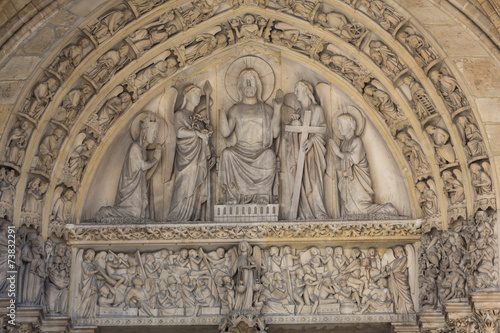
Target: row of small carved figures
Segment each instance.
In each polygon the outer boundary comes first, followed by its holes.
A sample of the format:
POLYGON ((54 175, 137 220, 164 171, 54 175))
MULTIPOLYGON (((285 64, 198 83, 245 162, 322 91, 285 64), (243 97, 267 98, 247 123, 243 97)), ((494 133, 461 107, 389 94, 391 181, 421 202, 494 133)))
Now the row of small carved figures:
MULTIPOLYGON (((102 307, 139 307, 151 316, 154 308, 199 307, 213 307, 222 305, 230 310, 241 310, 240 299, 249 287, 253 289, 252 302, 248 307, 274 313, 287 313, 291 311, 286 305, 295 306, 295 312, 301 312, 304 306, 312 306, 311 313, 316 313, 318 306, 328 304, 352 304, 352 308, 361 312, 369 311, 392 312, 391 299, 391 293, 387 287, 387 279, 399 269, 408 283, 406 254, 402 247, 388 250, 382 259, 375 248, 368 249, 368 258, 357 248, 352 249, 350 259, 345 256, 341 247, 325 249, 325 255, 321 255, 319 250, 314 247, 297 255, 292 255, 290 246, 280 249, 273 247, 266 253, 254 246, 254 255, 246 255, 247 265, 240 265, 241 257, 234 248, 226 252, 222 247, 205 255, 202 249, 181 250, 176 254, 167 250, 142 255, 137 252, 135 256, 102 251, 95 256, 90 249, 83 255, 82 270, 89 265, 96 267, 92 271, 97 276, 95 288, 99 288, 99 297, 94 300, 102 307), (390 266, 397 259, 403 258, 403 268, 390 266), (251 270, 251 280, 241 270, 251 270)), ((413 312, 413 304, 409 304, 394 310, 401 312, 413 312)), ((88 277, 82 274, 82 285, 88 277)), ((80 317, 87 317, 89 313, 81 313, 80 317)))

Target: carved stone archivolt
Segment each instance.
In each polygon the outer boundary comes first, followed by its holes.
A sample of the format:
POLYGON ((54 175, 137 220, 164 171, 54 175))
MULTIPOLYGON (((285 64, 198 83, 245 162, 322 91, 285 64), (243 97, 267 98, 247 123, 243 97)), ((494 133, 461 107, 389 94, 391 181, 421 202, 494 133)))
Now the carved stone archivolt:
MULTIPOLYGON (((126 0, 99 10, 55 52, 19 99, 11 125, 2 138, 3 148, 0 153, 0 218, 16 222, 19 243, 20 305, 42 306, 49 315, 73 314, 77 325, 169 325, 189 323, 220 325, 220 331, 252 330, 262 332, 272 323, 311 323, 326 313, 325 323, 364 322, 369 314, 375 321, 416 323, 415 312, 440 313, 447 302, 463 301, 473 293, 498 289, 495 178, 475 106, 455 67, 410 16, 384 1, 196 1, 189 4, 142 0, 126 0), (114 246, 121 243, 136 247, 142 241, 154 242, 162 250, 115 251, 114 246), (353 240, 364 241, 360 249, 322 245, 327 242, 353 240), (399 180, 388 183, 393 192, 383 191, 383 177, 392 171, 399 180), (318 241, 322 244, 307 249, 291 245, 297 240, 307 244, 318 241), (71 269, 71 250, 64 240, 79 248, 71 269), (70 280, 77 300, 68 305, 70 280), (102 172, 105 163, 116 169, 111 177, 102 172), (381 237, 392 244, 370 248, 365 244, 380 244, 381 237), (183 249, 170 247, 177 242, 194 245, 183 249), (221 243, 221 249, 199 244, 221 243), (68 224, 83 221, 98 222, 103 224, 68 224)), ((477 307, 474 318, 478 331, 498 331, 498 309, 477 307)), ((471 322, 457 320, 448 322, 450 330, 461 330, 471 322)))

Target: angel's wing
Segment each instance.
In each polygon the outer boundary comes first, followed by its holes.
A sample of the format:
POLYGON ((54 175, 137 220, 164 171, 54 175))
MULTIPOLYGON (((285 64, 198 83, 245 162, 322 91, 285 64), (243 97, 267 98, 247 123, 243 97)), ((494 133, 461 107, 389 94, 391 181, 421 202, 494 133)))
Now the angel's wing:
POLYGON ((166 135, 166 141, 164 147, 164 158, 163 183, 167 182, 171 179, 173 168, 175 150, 176 140, 176 134, 174 124, 174 108, 178 93, 176 89, 172 87, 167 87, 164 92, 160 98, 157 112, 159 116, 163 118, 167 124, 166 135))
POLYGON ((253 248, 253 256, 255 260, 258 274, 257 276, 260 276, 260 272, 262 268, 262 252, 260 248, 261 247, 255 246, 253 248))
POLYGON ((235 264, 238 257, 238 252, 237 247, 231 247, 227 252, 227 254, 230 259, 230 266, 231 276, 234 276, 235 272, 236 274, 236 269, 235 264))
POLYGON ((325 201, 327 202, 327 208, 329 215, 333 218, 340 216, 340 210, 338 205, 339 201, 338 195, 336 170, 340 168, 339 160, 328 147, 328 139, 335 139, 334 130, 337 125, 335 121, 336 117, 341 113, 340 99, 335 97, 335 92, 329 83, 320 83, 316 85, 316 92, 319 98, 319 104, 322 106, 327 126, 327 145, 326 160, 327 164, 326 173, 327 177, 324 178, 325 201))
POLYGON ((436 190, 436 185, 433 179, 431 178, 429 178, 426 182, 426 183, 431 190, 435 192, 433 193, 437 193, 436 190))
POLYGON ((453 171, 453 173, 458 181, 463 184, 463 176, 461 170, 457 168, 456 167, 453 171))
POLYGON ((389 248, 391 249, 386 250, 383 256, 382 255, 382 260, 381 265, 382 263, 382 268, 384 268, 388 265, 395 260, 393 249, 389 248))
POLYGON ((415 300, 418 300, 417 285, 418 280, 417 277, 418 275, 416 259, 416 253, 414 247, 410 244, 406 244, 405 248, 407 259, 407 265, 409 277, 409 282, 412 299, 414 302, 414 306, 417 307, 418 305, 415 300))
POLYGON ((481 164, 483 168, 483 169, 488 175, 489 176, 491 177, 491 166, 488 161, 487 163, 486 161, 481 164))
POLYGON ((58 186, 54 191, 53 199, 51 207, 52 207, 52 217, 50 218, 55 218, 55 216, 57 212, 58 207, 55 206, 58 200, 61 196, 64 190, 64 187, 62 186, 58 186))

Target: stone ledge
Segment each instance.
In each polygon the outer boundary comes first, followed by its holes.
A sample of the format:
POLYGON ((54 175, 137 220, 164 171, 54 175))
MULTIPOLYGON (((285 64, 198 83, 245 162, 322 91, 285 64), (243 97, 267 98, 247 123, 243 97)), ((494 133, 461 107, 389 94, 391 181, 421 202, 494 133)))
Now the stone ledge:
POLYGON ((212 222, 183 224, 129 224, 125 225, 73 224, 66 225, 71 243, 77 245, 105 244, 130 242, 157 241, 163 244, 195 241, 197 245, 202 241, 224 243, 233 243, 243 240, 261 241, 267 243, 271 238, 277 242, 300 241, 329 241, 334 240, 338 242, 346 241, 351 243, 355 236, 356 242, 369 242, 383 237, 385 242, 401 240, 406 241, 416 241, 420 239, 421 231, 421 219, 411 220, 371 221, 313 221, 236 223, 216 223, 212 222))
MULTIPOLYGON (((410 324, 414 325, 416 321, 416 314, 377 314, 354 315, 329 315, 307 316, 262 316, 266 324, 320 324, 336 323, 343 324, 368 323, 393 323, 410 324)), ((80 319, 73 319, 74 326, 141 326, 196 325, 218 325, 224 317, 222 316, 203 316, 201 317, 158 317, 152 318, 146 317, 126 318, 128 317, 118 318, 80 319)))

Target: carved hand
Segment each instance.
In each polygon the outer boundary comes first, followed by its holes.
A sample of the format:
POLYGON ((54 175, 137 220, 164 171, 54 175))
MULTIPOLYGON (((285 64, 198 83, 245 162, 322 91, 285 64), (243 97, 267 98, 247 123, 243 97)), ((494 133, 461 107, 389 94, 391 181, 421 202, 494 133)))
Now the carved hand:
POLYGON ((284 98, 284 94, 282 90, 280 89, 278 89, 278 91, 276 93, 275 99, 273 99, 273 105, 276 107, 281 107, 283 104, 284 98))
POLYGON ((313 143, 311 139, 310 138, 306 140, 303 146, 303 149, 306 154, 310 149, 311 148, 313 143))
POLYGON ((155 149, 153 156, 154 159, 159 160, 161 157, 161 146, 162 145, 158 144, 155 149))
POLYGON ((337 156, 341 157, 342 154, 339 147, 333 139, 330 139, 329 142, 329 146, 332 150, 337 156))

